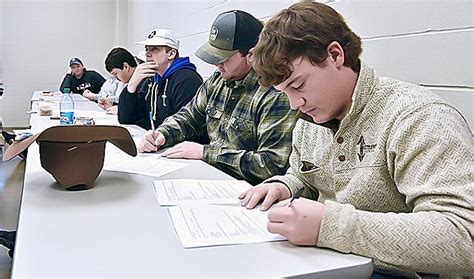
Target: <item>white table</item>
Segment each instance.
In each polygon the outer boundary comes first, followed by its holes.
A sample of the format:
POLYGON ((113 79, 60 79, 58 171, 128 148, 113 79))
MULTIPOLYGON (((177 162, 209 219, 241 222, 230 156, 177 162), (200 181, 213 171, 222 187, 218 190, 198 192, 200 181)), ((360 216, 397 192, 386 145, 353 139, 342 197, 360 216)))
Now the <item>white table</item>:
MULTIPOLYGON (((47 96, 48 95, 45 96, 41 93, 44 91, 34 91, 31 98, 31 102, 40 101, 46 101, 59 102, 62 96, 63 95, 47 96)), ((74 102, 91 102, 90 100, 82 96, 81 94, 77 94, 71 93, 71 97, 73 98, 74 102)))
MULTIPOLYGON (((41 167, 37 143, 30 146, 25 174, 24 187, 12 273, 12 278, 54 277, 61 278, 69 277, 84 278, 124 277, 128 278, 147 277, 275 277, 293 276, 327 278, 369 278, 373 268, 371 259, 330 250, 311 247, 297 247, 287 242, 277 242, 184 249, 174 229, 166 208, 161 208, 155 198, 152 187, 152 180, 157 179, 189 178, 194 179, 229 179, 228 175, 201 161, 195 160, 178 160, 190 165, 180 170, 158 178, 117 172, 103 171, 96 181, 94 188, 83 191, 66 191, 59 187, 52 177, 41 167)), ((40 125, 39 116, 32 115, 32 126, 40 125)))

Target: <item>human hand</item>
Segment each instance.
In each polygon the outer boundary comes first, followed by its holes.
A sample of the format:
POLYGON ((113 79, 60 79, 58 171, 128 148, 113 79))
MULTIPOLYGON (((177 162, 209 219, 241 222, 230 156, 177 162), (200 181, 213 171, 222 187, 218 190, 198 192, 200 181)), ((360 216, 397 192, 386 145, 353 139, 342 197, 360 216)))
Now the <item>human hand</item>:
POLYGON ((106 110, 113 106, 113 101, 107 98, 102 98, 98 100, 98 104, 102 109, 106 110))
POLYGON ((300 199, 294 200, 291 206, 280 206, 274 207, 268 211, 268 217, 269 221, 267 225, 268 232, 279 234, 285 237, 292 243, 296 245, 301 245, 312 246, 317 244, 324 208, 324 204, 312 200, 301 198, 300 199))
POLYGON ((92 101, 93 100, 95 100, 96 94, 93 93, 87 89, 83 92, 82 96, 92 101))
POLYGON ((193 159, 197 159, 199 160, 203 158, 203 152, 204 146, 201 144, 193 142, 186 141, 176 145, 172 148, 162 153, 161 156, 165 156, 163 157, 178 159, 176 158, 193 159))
POLYGON ((115 105, 111 107, 106 110, 106 114, 108 114, 117 115, 118 113, 118 107, 119 106, 115 105))
POLYGON ((135 93, 140 82, 145 78, 154 76, 158 69, 158 65, 154 62, 146 62, 141 64, 140 64, 136 67, 135 71, 129 81, 127 87, 128 92, 133 93, 135 93))
POLYGON ((268 209, 274 202, 282 200, 289 198, 291 194, 289 190, 285 184, 278 182, 272 183, 263 183, 256 186, 240 194, 238 198, 242 200, 241 202, 241 206, 244 206, 249 209, 255 208, 256 205, 263 199, 260 209, 264 211, 268 209))
POLYGON ((145 133, 145 134, 141 140, 140 144, 138 148, 138 151, 142 153, 149 152, 156 152, 159 148, 161 145, 165 144, 166 140, 163 134, 156 130, 150 130, 145 133))

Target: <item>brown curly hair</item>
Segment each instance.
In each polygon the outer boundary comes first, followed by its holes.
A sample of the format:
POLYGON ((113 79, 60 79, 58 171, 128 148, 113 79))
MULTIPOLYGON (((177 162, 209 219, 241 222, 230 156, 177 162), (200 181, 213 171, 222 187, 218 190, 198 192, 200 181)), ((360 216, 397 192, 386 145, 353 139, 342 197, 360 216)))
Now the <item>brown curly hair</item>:
POLYGON ((327 46, 332 42, 337 41, 342 47, 345 54, 345 65, 358 72, 360 67, 359 57, 362 51, 361 40, 347 25, 343 17, 332 8, 324 4, 313 2, 299 2, 273 16, 265 25, 260 35, 259 40, 254 50, 254 68, 260 76, 260 84, 267 86, 276 85, 286 80, 293 71, 291 63, 299 57, 307 57, 314 65, 321 64, 327 57, 327 46))

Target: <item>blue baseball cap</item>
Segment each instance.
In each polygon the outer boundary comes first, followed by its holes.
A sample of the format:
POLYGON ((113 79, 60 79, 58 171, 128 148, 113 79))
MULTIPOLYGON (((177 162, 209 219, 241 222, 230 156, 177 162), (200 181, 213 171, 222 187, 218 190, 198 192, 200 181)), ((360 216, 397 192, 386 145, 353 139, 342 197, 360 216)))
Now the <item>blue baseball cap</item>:
POLYGON ((79 65, 83 65, 82 61, 78 58, 76 57, 74 57, 70 59, 69 64, 70 67, 75 64, 79 65))

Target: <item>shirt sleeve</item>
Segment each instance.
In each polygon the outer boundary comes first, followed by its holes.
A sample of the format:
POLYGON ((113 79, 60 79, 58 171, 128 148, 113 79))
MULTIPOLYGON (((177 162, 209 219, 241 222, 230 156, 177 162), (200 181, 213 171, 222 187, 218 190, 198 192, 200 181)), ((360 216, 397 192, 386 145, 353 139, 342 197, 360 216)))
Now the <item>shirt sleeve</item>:
POLYGON ((174 86, 171 98, 174 98, 172 103, 174 112, 176 112, 191 101, 191 99, 195 96, 197 91, 202 84, 202 79, 193 71, 183 70, 184 74, 180 75, 176 75, 177 79, 174 86))
POLYGON ((60 86, 59 90, 62 92, 64 92, 64 88, 70 88, 72 91, 71 87, 71 83, 70 78, 71 80, 71 76, 70 74, 66 74, 66 75, 63 80, 60 86))
POLYGON ((301 158, 301 153, 299 144, 304 131, 304 120, 298 120, 293 131, 292 140, 292 149, 289 160, 290 167, 288 169, 285 175, 280 175, 274 176, 265 180, 264 183, 268 183, 277 182, 283 183, 289 189, 291 197, 295 193, 301 188, 306 188, 301 196, 317 201, 319 194, 315 187, 311 186, 298 176, 300 166, 301 158))
POLYGON ((276 91, 272 91, 262 102, 259 106, 256 125, 257 125, 257 150, 238 150, 230 148, 223 143, 204 146, 204 161, 221 169, 227 172, 243 178, 251 183, 256 184, 261 182, 265 179, 277 174, 284 174, 288 167, 288 158, 291 151, 291 136, 295 121, 295 112, 290 110, 289 102, 286 95, 276 91))
POLYGON ((474 230, 473 197, 474 157, 474 146, 472 134, 466 122, 458 112, 446 105, 428 105, 401 117, 394 127, 387 145, 388 167, 391 171, 399 192, 406 196, 406 203, 412 210, 408 213, 390 213, 362 211, 349 204, 341 204, 326 200, 317 246, 329 248, 348 253, 353 253, 374 258, 378 265, 394 266, 400 269, 428 273, 472 275, 474 271, 473 248, 472 241, 474 230))
POLYGON ((100 92, 95 96, 95 100, 107 98, 113 102, 114 104, 118 104, 119 100, 120 93, 123 91, 124 86, 120 85, 124 84, 117 80, 110 78, 109 77, 104 83, 101 88, 100 92))
POLYGON ((115 95, 114 89, 114 83, 112 79, 107 79, 103 84, 101 88, 99 93, 94 97, 96 97, 95 100, 111 97, 115 95))
POLYGON ((145 129, 150 129, 150 122, 149 118, 145 117, 146 111, 146 104, 144 98, 140 97, 146 95, 146 78, 139 86, 138 92, 134 93, 130 93, 127 86, 125 86, 119 98, 118 109, 118 119, 119 123, 124 124, 134 124, 139 126, 145 129))
POLYGON ((103 84, 104 84, 106 80, 102 75, 95 71, 93 72, 94 74, 94 79, 97 84, 99 88, 101 88, 103 84))

